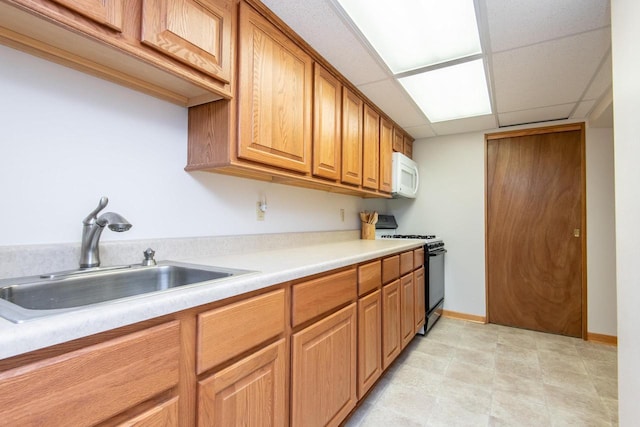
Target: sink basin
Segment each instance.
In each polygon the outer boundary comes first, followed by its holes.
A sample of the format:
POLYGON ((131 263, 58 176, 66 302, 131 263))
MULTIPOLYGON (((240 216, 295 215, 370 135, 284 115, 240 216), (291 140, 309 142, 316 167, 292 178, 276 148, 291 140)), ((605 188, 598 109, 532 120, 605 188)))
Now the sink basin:
POLYGON ((145 267, 137 265, 100 269, 93 271, 77 271, 56 274, 4 280, 0 281, 0 315, 14 322, 18 322, 95 304, 103 303, 124 298, 148 294, 194 284, 213 281, 251 272, 247 270, 241 270, 202 266, 171 262, 145 267))

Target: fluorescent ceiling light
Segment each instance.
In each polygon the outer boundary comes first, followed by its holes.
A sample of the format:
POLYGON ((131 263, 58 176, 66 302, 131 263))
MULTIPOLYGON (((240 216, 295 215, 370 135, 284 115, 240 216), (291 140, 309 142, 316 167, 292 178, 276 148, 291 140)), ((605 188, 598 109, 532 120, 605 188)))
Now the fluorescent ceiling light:
POLYGON ((401 78, 398 80, 431 122, 437 122, 487 114, 491 114, 491 108, 482 58, 472 61, 463 63, 401 78))
POLYGON ((396 0, 392 1, 372 0, 336 0, 342 7, 394 74, 400 73, 481 53, 481 49, 476 20, 473 0, 396 0))

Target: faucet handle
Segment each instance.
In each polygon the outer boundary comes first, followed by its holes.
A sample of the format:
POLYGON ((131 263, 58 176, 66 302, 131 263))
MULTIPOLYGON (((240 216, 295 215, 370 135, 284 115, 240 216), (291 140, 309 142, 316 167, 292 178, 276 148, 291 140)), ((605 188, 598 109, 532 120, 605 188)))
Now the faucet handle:
POLYGON ((142 264, 143 266, 147 266, 156 265, 157 264, 154 258, 155 252, 152 248, 148 248, 143 252, 144 258, 143 262, 142 260, 142 264))
POLYGON ((107 206, 108 202, 108 198, 106 196, 102 196, 100 200, 98 205, 93 211, 89 213, 85 219, 83 220, 83 224, 88 225, 92 224, 97 217, 97 214, 107 206))

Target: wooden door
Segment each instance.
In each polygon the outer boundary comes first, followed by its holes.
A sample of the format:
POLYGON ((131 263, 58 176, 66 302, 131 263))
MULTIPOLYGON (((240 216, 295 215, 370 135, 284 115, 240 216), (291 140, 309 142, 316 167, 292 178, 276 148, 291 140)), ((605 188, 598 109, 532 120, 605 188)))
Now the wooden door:
POLYGON ((142 19, 142 42, 177 60, 212 76, 224 83, 230 83, 231 73, 232 2, 224 0, 195 1, 191 0, 143 0, 142 19))
POLYGON ((313 175, 336 181, 340 179, 341 138, 341 106, 342 86, 338 79, 317 63, 314 63, 314 100, 313 123, 313 175))
POLYGON ((286 389, 286 341, 282 339, 258 351, 223 370, 216 373, 198 383, 198 425, 202 427, 233 426, 271 426, 276 427, 286 425, 285 395, 286 389))
POLYGON ((363 151, 362 155, 363 159, 362 187, 377 190, 378 186, 380 138, 380 125, 379 127, 380 118, 379 114, 372 108, 365 104, 364 109, 363 134, 363 151))
POLYGON ((277 28, 244 2, 240 2, 239 47, 238 127, 239 131, 238 157, 243 159, 302 173, 311 173, 311 151, 312 131, 311 124, 313 59, 277 28))
POLYGON ((341 179, 343 183, 357 185, 362 185, 362 156, 363 108, 363 101, 354 93, 343 87, 342 126, 342 168, 341 179))
POLYGON ((400 280, 398 279, 383 287, 382 294, 383 324, 383 339, 382 343, 383 347, 382 352, 383 370, 389 366, 401 352, 401 311, 400 280))
POLYGON ((421 267, 414 271, 414 285, 415 305, 414 320, 415 324, 414 333, 417 333, 424 326, 426 317, 425 282, 425 271, 424 267, 421 267))
POLYGON ((378 290, 360 299, 358 303, 358 397, 362 398, 380 376, 382 371, 382 354, 381 350, 382 332, 381 291, 378 290))
POLYGON ((292 336, 292 392, 291 425, 308 427, 321 426, 337 426, 355 406, 357 401, 356 378, 356 339, 357 333, 356 304, 355 303, 315 323, 292 336))
POLYGON ((486 208, 488 321, 493 323, 577 337, 586 334, 586 290, 584 278, 584 124, 572 125, 501 134, 487 135, 487 157, 486 208))
POLYGON ((390 193, 392 190, 392 166, 393 126, 391 122, 384 118, 380 118, 380 144, 379 167, 379 191, 390 193))
POLYGON ((415 324, 414 320, 415 306, 415 289, 413 277, 413 272, 402 277, 400 281, 401 295, 401 336, 402 348, 405 348, 408 343, 412 340, 415 335, 415 324))
POLYGON ((54 0, 55 2, 63 5, 74 11, 79 13, 99 24, 106 26, 118 32, 122 32, 125 12, 125 4, 124 0, 112 0, 107 2, 98 0, 54 0))
POLYGON ((393 143, 392 147, 393 151, 402 153, 404 150, 404 137, 402 132, 398 128, 394 128, 394 136, 393 143))

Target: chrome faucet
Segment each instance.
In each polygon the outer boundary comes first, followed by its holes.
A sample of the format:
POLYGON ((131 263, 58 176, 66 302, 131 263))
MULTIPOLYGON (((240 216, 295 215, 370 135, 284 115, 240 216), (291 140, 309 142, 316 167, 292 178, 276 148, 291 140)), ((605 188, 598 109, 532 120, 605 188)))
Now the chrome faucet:
POLYGON ((99 240, 104 227, 108 225, 109 229, 116 232, 123 232, 128 230, 133 226, 126 219, 117 213, 107 212, 97 217, 98 213, 104 209, 108 203, 108 197, 102 197, 99 202, 98 206, 83 220, 83 228, 80 261, 80 269, 91 268, 100 266, 99 249, 99 240))

